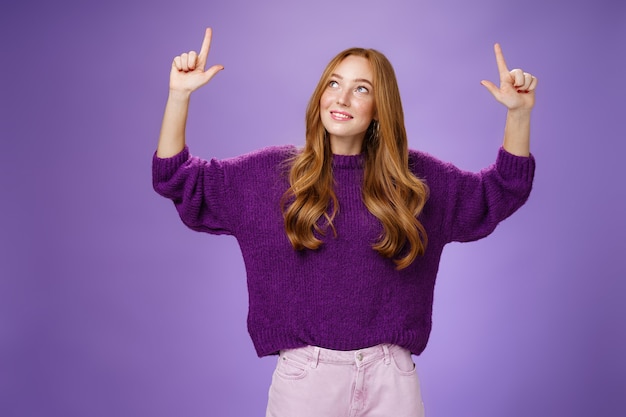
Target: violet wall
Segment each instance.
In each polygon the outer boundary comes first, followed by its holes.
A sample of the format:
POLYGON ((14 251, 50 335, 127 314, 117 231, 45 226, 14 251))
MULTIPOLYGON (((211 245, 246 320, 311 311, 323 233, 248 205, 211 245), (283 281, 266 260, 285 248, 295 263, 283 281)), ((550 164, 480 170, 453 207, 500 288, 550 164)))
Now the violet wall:
POLYGON ((173 55, 199 47, 205 25, 214 27, 214 42, 209 61, 227 68, 193 97, 187 135, 193 153, 207 158, 233 156, 271 144, 302 143, 305 105, 324 65, 336 52, 354 45, 378 48, 392 60, 399 78, 411 144, 466 169, 477 170, 492 162, 501 140, 505 111, 479 83, 482 78, 498 79, 491 45, 500 41, 510 68, 521 67, 539 76, 531 145, 538 162, 534 192, 527 204, 487 239, 471 244, 451 244, 444 253, 436 291, 433 333, 427 350, 417 360, 428 417, 626 416, 626 242, 626 190, 622 159, 626 149, 626 3, 609 0, 529 0, 525 2, 441 0, 254 1, 29 1, 3 0, 0 11, 0 415, 9 417, 262 416, 275 358, 257 359, 246 331, 247 298, 243 265, 235 239, 198 234, 183 227, 171 204, 151 189, 150 166, 166 97, 169 66, 173 55))

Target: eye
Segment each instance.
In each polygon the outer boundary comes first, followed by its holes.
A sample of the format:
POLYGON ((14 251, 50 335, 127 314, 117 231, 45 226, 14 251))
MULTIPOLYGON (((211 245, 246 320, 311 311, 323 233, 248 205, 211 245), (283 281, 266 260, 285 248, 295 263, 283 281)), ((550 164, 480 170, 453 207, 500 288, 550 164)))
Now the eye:
POLYGON ((329 87, 332 88, 337 88, 339 85, 337 81, 333 80, 331 80, 328 84, 329 87))
POLYGON ((369 89, 367 87, 363 86, 360 86, 356 88, 356 91, 360 93, 365 94, 369 93, 369 89))

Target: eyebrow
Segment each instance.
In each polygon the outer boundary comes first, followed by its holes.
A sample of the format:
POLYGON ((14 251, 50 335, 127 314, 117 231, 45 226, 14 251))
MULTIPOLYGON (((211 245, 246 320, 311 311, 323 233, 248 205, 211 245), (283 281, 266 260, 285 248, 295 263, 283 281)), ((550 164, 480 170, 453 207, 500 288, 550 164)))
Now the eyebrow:
MULTIPOLYGON (((371 86, 373 87, 373 83, 367 79, 362 78, 358 78, 353 80, 355 82, 362 82, 367 83, 371 86)), ((339 79, 342 80, 345 78, 341 76, 338 74, 334 73, 330 75, 332 76, 330 77, 334 77, 339 79)))

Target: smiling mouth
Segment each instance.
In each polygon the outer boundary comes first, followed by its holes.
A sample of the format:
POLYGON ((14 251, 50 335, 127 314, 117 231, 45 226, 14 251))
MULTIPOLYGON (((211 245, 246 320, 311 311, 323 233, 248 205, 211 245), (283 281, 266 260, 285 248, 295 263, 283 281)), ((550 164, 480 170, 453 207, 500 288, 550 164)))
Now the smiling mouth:
POLYGON ((336 120, 346 121, 351 119, 354 118, 350 115, 346 113, 341 112, 337 112, 331 111, 330 113, 332 118, 336 120))

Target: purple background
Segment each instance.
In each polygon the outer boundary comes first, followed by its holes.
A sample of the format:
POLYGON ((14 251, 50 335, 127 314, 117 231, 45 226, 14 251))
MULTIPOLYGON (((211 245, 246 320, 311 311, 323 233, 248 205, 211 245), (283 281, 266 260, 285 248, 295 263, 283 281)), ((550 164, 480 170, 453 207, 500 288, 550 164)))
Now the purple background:
POLYGON ((262 416, 275 358, 257 359, 245 327, 247 300, 243 264, 234 238, 198 234, 183 227, 171 204, 151 190, 150 166, 167 92, 169 66, 173 55, 199 47, 205 25, 214 26, 214 43, 209 60, 227 68, 193 98, 187 137, 193 153, 205 157, 230 157, 271 144, 302 143, 305 105, 325 64, 337 51, 356 45, 381 49, 395 65, 402 92, 411 147, 425 150, 466 169, 477 170, 493 161, 501 139, 505 111, 478 82, 484 78, 497 79, 492 43, 501 42, 510 68, 523 67, 540 79, 533 124, 533 151, 539 163, 530 201, 490 237, 474 244, 451 244, 444 253, 436 291, 433 332, 427 350, 417 360, 428 416, 626 416, 626 242, 626 190, 622 165, 626 136, 626 3, 612 0, 442 1, 268 1, 32 1, 3 0, 0 10, 1 65, 0 162, 0 416, 262 416))

